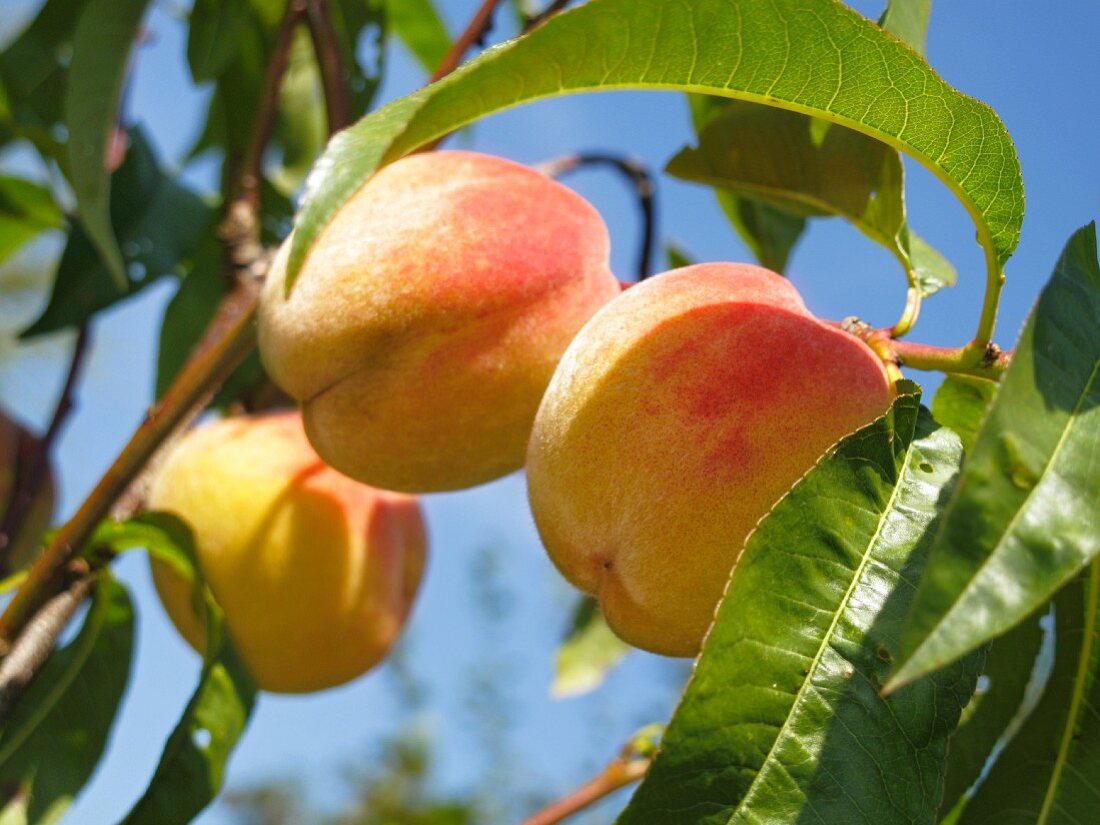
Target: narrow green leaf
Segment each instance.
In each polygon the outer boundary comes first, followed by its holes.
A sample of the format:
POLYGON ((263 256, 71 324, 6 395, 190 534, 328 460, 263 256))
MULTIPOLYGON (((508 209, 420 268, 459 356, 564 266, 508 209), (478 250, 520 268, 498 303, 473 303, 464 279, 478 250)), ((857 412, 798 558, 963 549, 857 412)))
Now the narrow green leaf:
POLYGON ((1055 597, 1055 656, 1050 678, 1039 704, 997 760, 958 820, 959 825, 1042 825, 1084 823, 1093 822, 1100 807, 1100 693, 1100 683, 1096 678, 1100 660, 1100 567, 1096 561, 1055 597))
POLYGON ((0 818, 30 823, 56 822, 91 776, 105 748, 117 710, 129 678, 134 634, 133 608, 125 588, 107 573, 101 573, 96 583, 91 604, 79 633, 68 645, 53 654, 31 684, 0 731, 0 776, 9 802, 0 813, 0 818))
POLYGON ((65 83, 72 49, 73 32, 87 0, 47 0, 33 21, 0 55, 0 73, 10 110, 9 116, 23 129, 32 129, 42 140, 50 140, 44 130, 61 121, 65 83))
POLYGON ((199 683, 180 720, 170 736, 150 784, 141 798, 122 821, 123 825, 172 825, 188 823, 212 801, 222 786, 226 764, 248 721, 255 700, 256 686, 229 641, 222 613, 201 578, 189 529, 177 518, 165 513, 149 513, 121 525, 105 527, 101 537, 108 538, 111 530, 115 530, 112 546, 129 546, 142 542, 152 554, 170 564, 182 575, 196 583, 205 609, 206 639, 204 661, 199 683))
POLYGON ((30 181, 14 177, 0 176, 0 264, 24 244, 45 230, 62 228, 61 213, 49 190, 30 181))
POLYGON ((669 241, 665 246, 668 268, 673 269, 689 266, 697 263, 697 260, 678 243, 669 241))
POLYGON ((114 234, 119 240, 128 274, 125 292, 119 293, 92 241, 79 225, 73 228, 59 264, 51 297, 41 316, 22 335, 27 338, 83 323, 99 311, 153 283, 161 277, 180 273, 189 257, 204 238, 209 236, 215 212, 199 196, 165 174, 140 129, 130 132, 130 147, 125 161, 115 175, 111 196, 111 220, 114 234))
POLYGON ((249 23, 250 9, 247 0, 195 0, 189 18, 187 53, 188 63, 193 80, 198 83, 216 79, 232 61, 245 28, 249 23))
POLYGON ((127 291, 128 282, 119 245, 111 226, 110 201, 111 176, 107 166, 107 150, 114 130, 129 56, 149 0, 88 0, 76 26, 73 38, 73 54, 65 95, 64 118, 68 133, 70 177, 77 204, 77 210, 87 235, 101 256, 117 292, 123 294, 127 291))
POLYGON ((939 423, 954 430, 961 440, 965 451, 969 452, 985 415, 995 395, 998 386, 995 382, 980 378, 957 375, 951 375, 946 377, 934 396, 931 407, 932 414, 939 423))
POLYGON ((569 633, 557 651, 554 680, 551 686, 551 695, 557 698, 577 696, 594 690, 603 682, 609 670, 625 656, 631 648, 613 633, 602 616, 597 602, 594 598, 585 596, 578 603, 569 633))
POLYGON ((435 71, 451 47, 452 41, 431 0, 385 0, 388 18, 394 32, 421 64, 428 74, 435 71))
POLYGON ((741 197, 726 189, 714 189, 715 196, 724 213, 761 265, 778 273, 785 273, 790 256, 805 230, 807 219, 789 213, 766 203, 745 197, 741 197))
POLYGON ((891 688, 937 668, 1002 633, 1044 605, 1057 590, 1100 551, 1100 462, 1094 460, 1100 440, 1100 266, 1097 262, 1095 225, 1088 225, 1070 239, 1023 332, 1014 356, 974 443, 955 493, 948 505, 906 629, 900 666, 891 680, 891 688))
POLYGON ((952 432, 937 426, 920 406, 916 386, 906 382, 890 413, 844 440, 795 485, 747 540, 687 689, 663 739, 662 750, 619 822, 669 825, 706 823, 932 823, 940 798, 947 740, 974 688, 981 657, 974 657, 884 700, 878 692, 892 660, 942 497, 958 470, 962 447, 952 432))
MULTIPOLYGON (((954 283, 955 275, 947 261, 922 241, 911 243, 905 212, 903 166, 896 150, 862 133, 796 112, 732 100, 717 115, 709 115, 699 135, 697 148, 684 147, 667 165, 666 171, 674 177, 718 187, 736 194, 738 211, 726 210, 736 225, 743 224, 746 201, 753 204, 756 212, 765 206, 784 216, 788 236, 787 253, 802 230, 800 219, 837 215, 847 219, 867 236, 893 253, 911 280, 916 282, 918 264, 910 250, 916 249, 922 269, 925 295, 946 283, 954 283)), ((743 236, 756 237, 759 233, 740 226, 743 236)))
POLYGON ((885 10, 878 24, 923 55, 926 50, 926 41, 930 12, 931 0, 888 0, 885 10))
POLYGON ((991 755, 1023 711, 1037 658, 1042 646, 1044 635, 1037 617, 1024 622, 993 643, 986 659, 981 687, 965 710, 958 728, 949 741, 943 800, 941 812, 950 812, 980 777, 991 755))
POLYGON ((297 224, 290 259, 288 285, 297 273, 311 245, 338 208, 382 165, 488 114, 529 101, 567 93, 632 88, 688 91, 741 99, 814 115, 870 135, 914 156, 949 186, 975 219, 990 275, 999 277, 1000 268, 1016 246, 1022 214, 1022 184, 1014 149, 999 119, 988 107, 951 89, 916 53, 852 10, 832 0, 753 0, 672 4, 650 0, 593 0, 555 17, 523 37, 487 51, 436 84, 386 106, 335 137, 316 167, 297 224))

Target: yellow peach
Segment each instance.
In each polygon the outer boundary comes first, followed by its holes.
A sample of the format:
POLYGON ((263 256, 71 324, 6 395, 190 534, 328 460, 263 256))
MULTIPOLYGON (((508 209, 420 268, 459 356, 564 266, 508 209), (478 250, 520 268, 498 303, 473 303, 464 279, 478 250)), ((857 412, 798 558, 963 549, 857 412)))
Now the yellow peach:
MULTIPOLYGON (((190 432, 174 448, 157 471, 149 494, 149 508, 174 513, 190 525, 203 575, 224 612, 229 634, 260 688, 297 694, 342 684, 364 673, 384 657, 404 624, 420 582, 425 561, 426 536, 418 505, 414 497, 376 490, 342 476, 319 459, 307 441, 298 412, 225 419, 190 432)), ((202 650, 204 633, 189 584, 162 561, 152 562, 153 579, 166 611, 179 631, 196 650, 202 650)))
POLYGON ((485 482, 520 468, 537 405, 562 352, 585 321, 621 290, 608 267, 609 239, 601 217, 583 198, 545 176, 513 162, 468 152, 448 151, 409 156, 383 168, 341 208, 318 239, 287 296, 286 291, 286 245, 280 250, 263 291, 259 328, 261 356, 274 381, 301 403, 309 439, 323 459, 345 474, 378 487, 409 492, 452 490, 485 482))
POLYGON ((886 411, 895 394, 882 362, 864 342, 811 316, 794 287, 779 275, 752 265, 704 264, 671 271, 629 289, 593 317, 566 351, 540 406, 530 441, 527 465, 530 502, 541 537, 554 563, 571 583, 598 597, 609 624, 626 642, 667 655, 695 655, 746 537, 772 506, 834 443, 886 411))

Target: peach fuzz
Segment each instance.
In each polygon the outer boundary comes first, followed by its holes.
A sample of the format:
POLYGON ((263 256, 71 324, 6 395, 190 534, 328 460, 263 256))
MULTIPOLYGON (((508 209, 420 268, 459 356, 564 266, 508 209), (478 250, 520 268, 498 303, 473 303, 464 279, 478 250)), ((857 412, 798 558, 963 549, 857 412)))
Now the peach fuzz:
POLYGON ((886 411, 895 394, 881 360, 862 341, 811 316, 794 287, 779 275, 749 264, 702 264, 668 272, 629 289, 593 317, 566 351, 536 417, 527 460, 529 497, 539 532, 552 559, 569 582, 598 597, 609 624, 625 641, 660 654, 688 656, 696 654, 743 543, 761 517, 836 442, 886 411))
MULTIPOLYGON (((169 511, 186 521, 193 531, 200 568, 224 613, 231 638, 260 687, 273 692, 302 693, 339 685, 364 673, 385 656, 404 624, 419 585, 425 563, 426 536, 418 505, 413 497, 376 490, 342 476, 319 460, 305 436, 298 412, 225 419, 190 432, 174 448, 156 473, 149 495, 149 509, 169 511)), ((190 585, 163 562, 152 562, 153 579, 166 611, 179 631, 197 651, 204 647, 203 623, 195 608, 190 585)))
POLYGON ((536 409, 561 354, 586 320, 621 290, 608 267, 609 238, 601 217, 582 197, 541 174, 511 161, 468 152, 448 151, 409 156, 384 167, 345 204, 321 234, 287 296, 285 276, 288 245, 280 250, 264 289, 260 313, 260 349, 265 364, 276 383, 301 402, 308 436, 319 454, 335 468, 366 483, 387 489, 415 492, 452 490, 480 484, 520 468, 536 409))

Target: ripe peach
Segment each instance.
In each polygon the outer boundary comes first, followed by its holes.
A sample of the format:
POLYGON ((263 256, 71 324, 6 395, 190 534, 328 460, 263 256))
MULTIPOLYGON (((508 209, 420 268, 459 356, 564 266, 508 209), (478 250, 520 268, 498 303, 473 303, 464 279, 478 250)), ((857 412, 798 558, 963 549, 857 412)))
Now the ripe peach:
MULTIPOLYGON (((359 676, 383 658, 403 626, 420 581, 425 560, 426 540, 418 505, 413 497, 376 490, 348 479, 320 462, 306 438, 297 412, 226 419, 192 431, 179 442, 157 472, 149 496, 149 508, 173 512, 187 522, 193 531, 200 567, 225 616, 231 638, 261 689, 296 694, 338 685, 359 676)), ((203 622, 196 612, 190 586, 164 563, 153 561, 153 579, 167 612, 179 631, 197 651, 204 645, 203 622)))
POLYGON ((510 161, 467 152, 447 151, 408 156, 382 169, 344 205, 318 239, 291 290, 285 295, 286 245, 279 253, 265 287, 260 314, 260 347, 264 363, 277 384, 302 403, 307 434, 319 454, 336 469, 371 485, 410 492, 452 490, 482 483, 520 468, 537 405, 562 352, 586 320, 621 289, 608 268, 609 239, 601 217, 583 198, 541 174, 510 161))
POLYGON ((530 441, 527 465, 530 502, 539 531, 552 560, 571 583, 598 597, 609 624, 622 638, 641 648, 669 655, 696 654, 744 541, 760 518, 836 441, 882 414, 893 400, 893 388, 879 357, 859 339, 814 319, 788 280, 752 265, 704 264, 668 272, 630 289, 594 316, 568 348, 540 406, 530 441))
MULTIPOLYGON (((43 537, 50 524, 54 506, 55 491, 52 471, 47 467, 47 475, 19 526, 18 534, 12 537, 0 537, 0 553, 4 554, 6 570, 17 570, 27 565, 37 554, 41 547, 43 537)), ((0 529, 2 529, 17 492, 16 485, 20 469, 20 455, 26 443, 34 444, 34 436, 17 422, 0 412, 0 529)))

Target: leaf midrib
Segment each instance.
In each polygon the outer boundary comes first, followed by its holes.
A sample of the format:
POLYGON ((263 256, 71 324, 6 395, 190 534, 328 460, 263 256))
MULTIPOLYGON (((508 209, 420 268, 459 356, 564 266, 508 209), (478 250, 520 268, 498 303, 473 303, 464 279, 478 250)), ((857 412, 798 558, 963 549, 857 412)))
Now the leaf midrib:
POLYGON ((963 589, 942 617, 927 633, 924 641, 906 661, 912 661, 920 650, 927 644, 934 634, 938 635, 945 624, 959 608, 965 595, 970 592, 969 585, 976 581, 995 556, 1009 534, 1013 532, 1028 506, 1033 496, 1048 476, 1065 446, 1071 432, 1075 430, 1081 409, 1086 399, 1091 395, 1093 386, 1100 372, 1100 359, 1097 359, 1073 409, 1070 414, 1069 422, 1061 434, 1048 460, 1039 474, 1036 482, 1027 493, 1014 514, 1001 532, 988 555, 984 558, 967 583, 967 587, 963 589))
POLYGON ((867 543, 867 549, 852 577, 852 581, 834 615, 831 624, 824 634, 806 675, 794 698, 791 707, 767 754, 748 789, 726 822, 732 823, 751 799, 768 765, 772 761, 780 742, 788 732, 806 691, 819 667, 823 656, 850 601, 873 555, 872 550, 877 546, 886 522, 896 503, 902 487, 902 479, 911 465, 914 449, 914 441, 908 445, 906 456, 889 499, 882 511, 874 534, 867 543))

